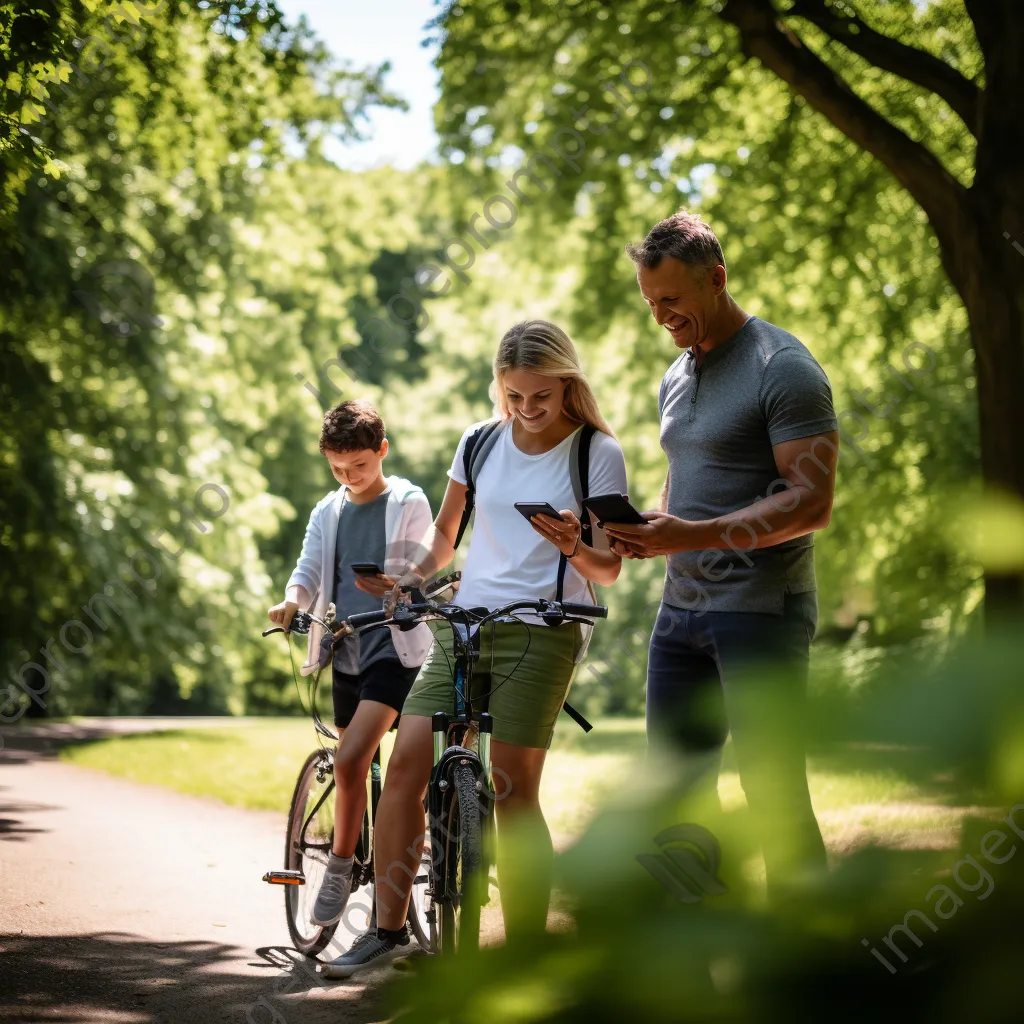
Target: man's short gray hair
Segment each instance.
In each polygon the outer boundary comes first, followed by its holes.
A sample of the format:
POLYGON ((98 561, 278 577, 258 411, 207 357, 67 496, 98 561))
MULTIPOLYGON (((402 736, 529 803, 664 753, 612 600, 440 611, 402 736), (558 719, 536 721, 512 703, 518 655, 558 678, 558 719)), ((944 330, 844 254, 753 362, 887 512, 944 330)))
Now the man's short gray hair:
POLYGON ((719 265, 726 266, 721 246, 714 232, 698 215, 689 213, 684 209, 655 225, 641 243, 627 244, 625 250, 635 264, 651 269, 656 268, 667 255, 684 263, 709 270, 719 265))

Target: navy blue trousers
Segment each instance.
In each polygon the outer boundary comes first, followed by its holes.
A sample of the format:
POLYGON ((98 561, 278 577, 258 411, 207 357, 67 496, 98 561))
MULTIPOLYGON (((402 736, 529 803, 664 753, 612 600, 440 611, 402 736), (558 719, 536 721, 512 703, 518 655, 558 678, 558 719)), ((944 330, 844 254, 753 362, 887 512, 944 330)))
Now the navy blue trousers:
POLYGON ((806 776, 805 739, 808 653, 817 622, 816 593, 786 594, 783 615, 742 612, 697 612, 661 604, 649 646, 646 710, 648 736, 652 744, 672 750, 689 766, 687 785, 710 792, 717 787, 722 748, 730 731, 740 779, 764 855, 769 892, 801 869, 825 867, 825 849, 810 800, 806 776))

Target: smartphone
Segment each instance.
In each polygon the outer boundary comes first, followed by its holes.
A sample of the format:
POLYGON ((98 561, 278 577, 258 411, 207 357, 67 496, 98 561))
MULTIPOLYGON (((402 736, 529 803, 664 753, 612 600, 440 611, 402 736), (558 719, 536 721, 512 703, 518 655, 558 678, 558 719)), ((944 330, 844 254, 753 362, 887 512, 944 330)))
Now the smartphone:
POLYGON ((373 563, 353 563, 349 566, 357 576, 373 576, 382 575, 382 571, 379 566, 373 563))
POLYGON ((515 502, 514 506, 525 518, 529 519, 539 514, 544 514, 550 516, 555 519, 561 519, 560 514, 548 502, 515 502))
POLYGON ((593 496, 583 499, 582 506, 588 510, 593 518, 599 523, 626 524, 643 525, 647 522, 639 512, 630 504, 625 494, 609 494, 593 496))

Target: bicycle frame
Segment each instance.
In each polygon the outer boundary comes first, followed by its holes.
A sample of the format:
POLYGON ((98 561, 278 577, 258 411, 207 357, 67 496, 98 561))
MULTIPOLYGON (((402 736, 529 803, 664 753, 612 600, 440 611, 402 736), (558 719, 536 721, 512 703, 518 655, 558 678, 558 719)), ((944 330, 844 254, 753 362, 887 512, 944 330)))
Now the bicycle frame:
MULTIPOLYGON (((360 886, 373 882, 372 835, 376 820, 376 814, 382 790, 381 750, 379 744, 371 760, 370 771, 370 790, 367 803, 367 822, 365 818, 355 850, 359 868, 355 875, 355 885, 360 886)), ((327 800, 334 797, 333 767, 335 750, 324 747, 322 760, 317 769, 317 781, 322 784, 330 774, 332 780, 303 820, 299 836, 305 835, 308 828, 327 800)), ((317 703, 317 693, 321 673, 326 669, 319 667, 313 673, 307 689, 311 716, 316 733, 336 745, 340 736, 321 719, 317 703)), ((297 613, 291 629, 276 627, 263 632, 264 638, 276 632, 306 634, 309 628, 307 620, 316 622, 332 635, 337 624, 333 624, 306 611, 297 613)), ((307 848, 321 850, 321 844, 307 844, 307 848)), ((325 855, 331 853, 328 845, 322 851, 325 855)), ((267 875, 282 875, 279 871, 267 875)))
MULTIPOLYGON (((477 699, 485 705, 480 711, 473 711, 473 674, 480 657, 480 629, 487 623, 514 617, 514 613, 523 609, 537 613, 546 624, 556 626, 564 622, 589 622, 583 615, 604 616, 608 611, 604 607, 563 602, 539 601, 519 601, 493 611, 465 608, 449 603, 441 604, 429 601, 404 605, 379 613, 359 613, 346 620, 352 629, 375 628, 394 625, 406 630, 429 618, 443 619, 453 631, 453 713, 438 711, 432 716, 433 766, 427 786, 427 808, 429 816, 430 867, 428 892, 431 904, 425 915, 437 940, 442 939, 435 907, 459 908, 464 895, 453 873, 453 862, 446 862, 446 849, 455 838, 447 827, 454 797, 460 790, 459 815, 465 814, 466 790, 457 788, 460 767, 470 766, 476 781, 481 830, 486 838, 493 828, 494 791, 491 756, 492 719, 486 708, 488 693, 477 699), (466 739, 476 725, 477 750, 470 749, 466 739)), ((486 888, 489 880, 488 841, 485 837, 481 848, 483 896, 481 902, 486 904, 486 888)), ((471 931, 471 944, 479 937, 471 931)))

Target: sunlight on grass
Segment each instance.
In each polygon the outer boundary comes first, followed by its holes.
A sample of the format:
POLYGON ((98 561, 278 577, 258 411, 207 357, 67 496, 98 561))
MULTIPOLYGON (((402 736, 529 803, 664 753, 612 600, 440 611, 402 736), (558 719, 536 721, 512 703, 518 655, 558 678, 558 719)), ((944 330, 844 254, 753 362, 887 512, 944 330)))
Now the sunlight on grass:
MULTIPOLYGON (((187 794, 220 800, 239 807, 286 813, 299 768, 318 740, 308 720, 297 718, 242 719, 216 726, 119 737, 64 747, 61 759, 143 783, 159 785, 187 794)), ((869 841, 893 846, 939 849, 955 845, 963 814, 978 810, 928 794, 895 769, 877 768, 842 771, 810 759, 810 791, 827 845, 835 852, 846 852, 869 841)), ((644 719, 600 719, 588 735, 568 720, 560 721, 548 756, 540 797, 556 844, 562 848, 582 832, 601 801, 646 789, 644 719)), ((740 781, 728 754, 718 789, 725 809, 741 808, 745 803, 740 781)), ((394 732, 384 740, 385 774, 387 756, 393 744, 394 732)))
POLYGON ((143 783, 161 785, 186 794, 214 798, 239 807, 287 812, 298 772, 306 756, 316 747, 316 734, 307 719, 251 719, 218 727, 175 730, 112 738, 63 748, 60 756, 64 760, 143 783))

